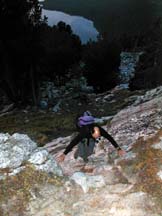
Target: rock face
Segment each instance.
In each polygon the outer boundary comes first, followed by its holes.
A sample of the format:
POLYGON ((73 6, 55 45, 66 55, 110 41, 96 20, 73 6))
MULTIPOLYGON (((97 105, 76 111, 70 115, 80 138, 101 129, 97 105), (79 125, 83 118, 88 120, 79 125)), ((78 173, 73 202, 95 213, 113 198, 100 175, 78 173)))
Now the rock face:
MULTIPOLYGON (((141 137, 146 142, 155 135, 162 126, 162 103, 161 88, 147 92, 145 95, 136 98, 135 102, 130 106, 122 110, 115 115, 110 117, 111 121, 108 126, 103 126, 114 138, 122 148, 126 150, 126 155, 120 158, 113 146, 107 140, 102 139, 100 143, 95 145, 94 153, 88 157, 88 161, 85 163, 81 157, 75 159, 74 156, 77 146, 67 155, 64 161, 59 164, 56 161, 57 156, 63 152, 65 148, 73 138, 75 134, 71 136, 58 138, 47 144, 42 148, 38 148, 36 144, 30 138, 25 135, 15 134, 11 136, 8 134, 0 134, 0 165, 2 169, 7 168, 19 172, 16 170, 22 168, 23 161, 26 160, 34 165, 36 169, 54 173, 59 176, 63 175, 65 184, 61 187, 56 187, 55 185, 47 184, 39 186, 39 193, 32 191, 32 196, 28 205, 25 216, 109 216, 158 216, 162 214, 162 210, 155 201, 155 197, 143 190, 142 185, 138 188, 139 173, 135 171, 135 164, 140 167, 141 163, 137 164, 139 158, 140 152, 134 151, 135 144, 141 137), (19 157, 18 161, 14 157, 19 157)), ((161 179, 162 173, 160 161, 158 162, 158 170, 154 177, 158 179, 159 188, 162 187, 161 179)), ((161 135, 159 135, 159 140, 155 143, 146 147, 148 148, 161 151, 161 135)), ((140 151, 145 147, 141 145, 140 151)), ((101 119, 110 119, 108 117, 101 119)))
MULTIPOLYGON (((108 127, 104 127, 127 152, 127 154, 122 157, 118 157, 117 153, 113 146, 104 139, 100 144, 95 146, 94 153, 87 159, 89 159, 86 164, 81 157, 74 159, 74 154, 77 148, 76 146, 66 157, 65 161, 60 164, 64 173, 68 178, 63 188, 61 188, 56 194, 52 188, 46 196, 47 188, 42 188, 42 191, 45 203, 38 197, 29 204, 31 214, 40 216, 46 214, 50 216, 58 215, 83 216, 108 216, 147 216, 145 215, 157 216, 162 212, 156 205, 153 198, 148 193, 135 189, 134 185, 136 185, 138 178, 131 170, 127 173, 121 168, 120 163, 134 163, 138 158, 138 153, 133 152, 133 146, 140 137, 146 140, 154 136, 161 127, 162 121, 161 113, 162 109, 161 89, 156 89, 146 93, 145 95, 134 98, 134 103, 130 106, 122 110, 113 117, 107 117, 101 119, 112 119, 110 124, 108 127), (35 206, 39 203, 42 209, 37 210, 35 206)), ((49 143, 45 146, 54 158, 64 150, 74 136, 70 136, 68 137, 56 139, 49 143)), ((154 148, 161 148, 161 142, 154 145, 154 148)), ((161 179, 161 172, 160 168, 156 175, 161 179)))
POLYGON ((51 172, 60 176, 62 176, 62 171, 61 169, 54 159, 48 152, 46 149, 42 148, 38 148, 36 143, 31 140, 28 136, 24 134, 20 134, 16 133, 11 136, 8 134, 2 134, 1 132, 0 137, 0 169, 4 170, 7 169, 7 173, 5 173, 5 171, 1 174, 0 175, 0 179, 5 179, 6 175, 14 175, 18 173, 25 168, 24 162, 29 162, 33 164, 34 165, 36 169, 45 171, 50 173, 51 172))
MULTIPOLYGON (((118 143, 121 146, 127 151, 131 150, 135 142, 140 138, 148 139, 150 137, 156 134, 159 129, 162 128, 162 99, 161 94, 162 88, 158 88, 150 91, 145 94, 145 95, 137 97, 136 101, 130 106, 124 109, 117 113, 114 117, 110 116, 111 122, 109 127, 104 127, 114 138, 118 143), (139 103, 139 100, 142 98, 143 103, 139 103), (159 92, 159 98, 157 93, 155 92, 159 92), (156 97, 154 97, 156 93, 156 97)), ((74 148, 66 157, 65 161, 61 165, 65 175, 71 176, 75 171, 80 171, 78 167, 83 167, 88 170, 89 169, 92 174, 101 174, 97 171, 100 170, 107 165, 110 160, 111 162, 111 157, 117 158, 116 152, 113 146, 107 140, 103 140, 100 144, 95 146, 95 153, 89 157, 89 162, 85 165, 81 157, 76 160, 74 158, 74 153, 77 147, 74 148)), ((55 157, 69 144, 73 137, 69 136, 70 137, 60 138, 56 139, 49 143, 45 146, 51 154, 55 157)), ((125 159, 131 159, 136 157, 134 153, 129 152, 125 157, 125 159)), ((109 117, 105 117, 105 119, 109 119, 109 117)), ((97 119, 98 123, 100 121, 97 119)))
POLYGON ((130 148, 133 143, 135 143, 138 138, 143 137, 145 139, 153 135, 161 128, 162 128, 162 100, 161 93, 159 97, 154 97, 154 95, 155 89, 154 91, 150 91, 146 93, 147 94, 142 97, 138 97, 134 104, 127 108, 122 110, 115 116, 111 122, 111 127, 109 128, 108 129, 112 135, 114 135, 116 139, 120 144, 130 148), (142 103, 139 103, 139 100, 142 100, 142 103), (149 101, 148 98, 152 98, 149 101))
POLYGON ((59 88, 54 85, 54 83, 50 82, 43 82, 41 86, 41 99, 40 104, 39 104, 41 109, 46 110, 49 108, 54 112, 59 112, 61 108, 62 107, 60 107, 62 103, 67 103, 67 101, 74 99, 72 98, 77 98, 81 100, 86 94, 91 93, 93 92, 93 88, 92 86, 88 86, 87 83, 86 79, 83 77, 79 77, 81 78, 73 79, 65 84, 66 85, 59 88), (52 107, 49 106, 53 105, 52 106, 52 107))
POLYGON ((121 52, 121 63, 119 69, 120 69, 121 85, 122 86, 128 87, 129 80, 134 76, 135 68, 135 67, 139 60, 139 58, 142 53, 138 52, 133 52, 135 53, 129 52, 121 52))
POLYGON ((75 181, 76 183, 80 185, 85 193, 88 192, 89 188, 96 188, 105 186, 105 182, 103 176, 101 175, 95 176, 91 176, 87 175, 82 172, 75 172, 71 177, 71 179, 75 181))
POLYGON ((48 215, 49 216, 54 216, 58 215, 63 216, 67 215, 74 216, 78 215, 79 216, 108 216, 106 215, 115 216, 148 216, 146 215, 154 216, 158 216, 158 214, 154 214, 151 208, 155 207, 152 199, 146 193, 140 192, 131 192, 131 185, 127 184, 117 184, 113 185, 106 185, 103 189, 103 187, 95 190, 88 193, 82 193, 78 187, 74 189, 71 185, 68 191, 66 187, 59 191, 54 187, 47 185, 40 190, 40 194, 30 204, 27 215, 40 216, 48 215), (45 198, 43 201, 41 197, 45 198))

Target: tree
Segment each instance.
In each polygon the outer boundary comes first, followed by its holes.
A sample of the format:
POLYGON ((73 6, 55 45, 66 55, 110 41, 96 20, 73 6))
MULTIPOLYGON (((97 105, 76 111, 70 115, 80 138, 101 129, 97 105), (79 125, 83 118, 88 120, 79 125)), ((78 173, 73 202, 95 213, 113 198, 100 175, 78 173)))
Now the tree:
POLYGON ((1 86, 11 100, 16 104, 20 102, 26 104, 28 104, 30 99, 32 103, 36 104, 36 80, 38 76, 38 70, 37 66, 39 65, 41 45, 40 44, 40 27, 42 22, 41 17, 41 9, 38 0, 16 0, 12 1, 8 0, 0 0, 0 25, 2 29, 1 33, 0 42, 0 46, 1 50, 0 55, 0 68, 2 72, 1 79, 0 77, 1 86))
POLYGON ((84 73, 87 79, 89 84, 93 86, 96 92, 102 92, 109 89, 113 88, 118 82, 118 70, 120 63, 120 57, 121 49, 118 43, 114 41, 108 42, 108 40, 106 39, 101 39, 97 42, 92 42, 85 46, 84 53, 84 59, 83 61, 85 62, 84 73))
POLYGON ((68 73, 71 67, 79 62, 81 58, 81 53, 82 47, 80 39, 78 36, 74 35, 72 31, 70 26, 65 24, 64 22, 59 22, 57 25, 52 27, 48 26, 44 26, 43 35, 43 43, 45 51, 45 56, 42 67, 44 72, 43 73, 44 79, 47 79, 53 81, 57 84, 59 85, 64 84, 66 80, 66 76, 68 73))
POLYGON ((161 19, 157 19, 155 23, 152 24, 149 30, 142 35, 141 36, 141 40, 139 40, 141 46, 143 50, 143 54, 140 57, 138 65, 137 65, 135 73, 133 78, 130 80, 129 87, 131 90, 144 89, 150 89, 158 86, 162 84, 162 47, 161 26, 161 19))

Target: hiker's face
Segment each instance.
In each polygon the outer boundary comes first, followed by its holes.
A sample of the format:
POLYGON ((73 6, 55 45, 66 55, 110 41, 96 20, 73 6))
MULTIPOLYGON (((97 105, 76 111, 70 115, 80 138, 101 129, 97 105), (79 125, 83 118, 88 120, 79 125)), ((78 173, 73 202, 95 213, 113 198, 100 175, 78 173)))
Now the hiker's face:
POLYGON ((96 139, 100 137, 101 135, 100 136, 100 131, 98 127, 94 127, 92 135, 93 138, 96 139))

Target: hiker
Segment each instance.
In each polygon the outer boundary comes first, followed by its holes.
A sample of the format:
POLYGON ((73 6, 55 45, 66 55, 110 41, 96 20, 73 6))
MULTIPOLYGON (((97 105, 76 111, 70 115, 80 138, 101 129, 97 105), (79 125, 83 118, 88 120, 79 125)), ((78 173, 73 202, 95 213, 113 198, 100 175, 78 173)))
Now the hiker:
MULTIPOLYGON (((84 112, 83 116, 82 116, 78 119, 77 126, 79 133, 70 143, 66 148, 64 152, 57 158, 58 162, 60 162, 64 161, 65 157, 73 148, 76 145, 84 140, 84 143, 86 138, 87 140, 87 145, 89 145, 90 140, 91 140, 95 141, 92 143, 98 142, 102 139, 100 138, 103 137, 109 140, 116 149, 117 149, 118 153, 119 156, 123 156, 125 153, 125 151, 121 149, 119 145, 116 142, 111 135, 110 135, 101 127, 97 124, 96 125, 95 120, 94 118, 89 111, 85 111, 87 112, 84 112)), ((94 146, 95 145, 92 145, 92 149, 94 146)), ((87 161, 86 159, 85 157, 85 161, 87 161)), ((75 155, 74 156, 75 158, 75 155)))

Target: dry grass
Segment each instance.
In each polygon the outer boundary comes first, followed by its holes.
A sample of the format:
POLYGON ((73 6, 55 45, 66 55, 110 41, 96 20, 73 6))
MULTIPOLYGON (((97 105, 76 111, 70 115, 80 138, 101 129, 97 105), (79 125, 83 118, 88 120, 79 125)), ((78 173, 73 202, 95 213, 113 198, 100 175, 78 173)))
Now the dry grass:
POLYGON ((143 139, 139 139, 134 146, 133 151, 137 153, 137 158, 131 161, 124 161, 119 164, 126 170, 127 168, 127 172, 132 172, 137 178, 137 182, 135 187, 139 192, 139 190, 145 192, 146 192, 154 197, 157 203, 158 208, 162 211, 162 201, 161 203, 162 197, 162 181, 157 175, 160 169, 160 165, 162 165, 162 151, 152 148, 151 145, 152 145, 159 142, 161 140, 158 138, 162 137, 162 130, 160 130, 155 136, 145 141, 143 139))
POLYGON ((24 133, 27 134, 31 138, 36 141, 39 146, 43 146, 46 142, 50 141, 56 137, 67 135, 71 133, 75 129, 74 126, 74 116, 71 114, 65 116, 51 113, 42 113, 36 112, 28 113, 24 113, 21 111, 17 112, 12 115, 6 116, 0 118, 0 131, 6 133, 12 134, 16 132, 20 133, 24 133))
POLYGON ((35 170, 31 164, 26 164, 26 169, 17 175, 15 176, 10 177, 8 176, 5 180, 1 180, 0 183, 0 214, 1 216, 5 216, 10 215, 11 211, 13 216, 14 215, 19 215, 23 216, 24 213, 26 209, 28 203, 31 197, 31 190, 39 190, 39 185, 42 185, 48 183, 56 185, 58 187, 62 185, 64 181, 60 178, 55 176, 54 177, 50 177, 45 173, 38 171, 35 170))

